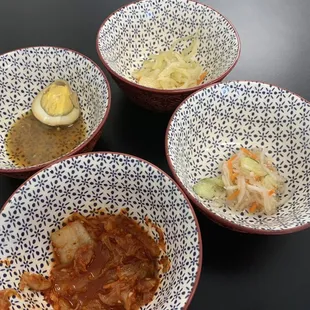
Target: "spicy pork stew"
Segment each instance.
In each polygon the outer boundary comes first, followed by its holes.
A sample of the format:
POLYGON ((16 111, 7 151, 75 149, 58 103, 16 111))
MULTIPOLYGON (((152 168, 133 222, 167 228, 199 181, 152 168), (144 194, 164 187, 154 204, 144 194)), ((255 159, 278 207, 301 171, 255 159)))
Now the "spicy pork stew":
MULTIPOLYGON (((47 302, 51 304, 55 310, 135 310, 148 303, 152 300, 160 282, 159 271, 168 272, 170 265, 169 260, 165 253, 165 245, 163 232, 146 218, 146 222, 149 227, 155 228, 159 237, 157 242, 140 226, 123 212, 118 215, 101 215, 89 218, 85 218, 78 214, 70 216, 66 225, 51 235, 51 239, 54 251, 55 262, 52 268, 49 279, 37 274, 24 273, 21 278, 19 289, 23 290, 27 287, 33 290, 42 292, 47 302)), ((10 290, 5 290, 0 293, 0 306, 2 310, 10 309, 9 297, 15 293, 10 290)))

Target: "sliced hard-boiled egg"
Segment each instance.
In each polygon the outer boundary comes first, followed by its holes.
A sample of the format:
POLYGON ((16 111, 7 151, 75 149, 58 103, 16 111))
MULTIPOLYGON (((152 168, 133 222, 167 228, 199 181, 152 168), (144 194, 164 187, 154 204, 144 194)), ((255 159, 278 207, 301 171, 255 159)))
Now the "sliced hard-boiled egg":
POLYGON ((62 80, 57 80, 52 83, 41 91, 34 99, 32 105, 32 111, 35 117, 41 122, 45 124, 50 126, 54 126, 71 125, 79 118, 80 114, 80 109, 76 92, 73 91, 70 86, 66 81, 62 80))

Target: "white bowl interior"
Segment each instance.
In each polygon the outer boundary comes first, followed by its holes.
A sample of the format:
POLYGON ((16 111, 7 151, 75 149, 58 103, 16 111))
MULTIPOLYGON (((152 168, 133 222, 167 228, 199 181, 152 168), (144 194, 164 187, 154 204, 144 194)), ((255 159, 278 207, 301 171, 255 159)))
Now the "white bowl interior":
MULTIPOLYGON (((94 153, 67 159, 52 166, 35 175, 21 187, 17 191, 10 199, 0 215, 0 259, 8 259, 12 262, 10 266, 0 265, 0 289, 12 287, 17 289, 20 275, 25 271, 41 273, 48 276, 52 256, 50 241, 50 233, 61 227, 64 219, 74 212, 79 212, 84 216, 97 214, 103 208, 108 212, 114 214, 124 208, 128 208, 130 217, 134 218, 143 225, 146 214, 155 223, 163 229, 167 248, 167 253, 172 263, 170 271, 164 275, 160 287, 153 302, 142 309, 159 309, 163 310, 183 308, 193 289, 199 268, 201 256, 200 249, 200 237, 193 212, 187 199, 170 178, 153 166, 146 162, 126 155, 103 153, 94 153)), ((25 290, 22 294, 22 300, 12 299, 13 309, 51 309, 40 294, 25 290)))
POLYGON ((168 154, 175 172, 180 181, 190 194, 207 209, 219 217, 246 228, 270 231, 276 231, 290 229, 310 223, 310 126, 310 104, 303 99, 283 89, 274 86, 256 82, 228 82, 206 88, 196 93, 186 100, 179 108, 172 119, 168 134, 168 154), (202 199, 193 192, 192 187, 198 180, 204 177, 213 177, 219 175, 219 165, 241 146, 251 148, 264 148, 273 159, 280 173, 286 178, 288 189, 293 195, 289 202, 279 208, 277 214, 270 216, 263 214, 249 214, 248 211, 237 212, 225 205, 220 206, 216 203, 202 199))
MULTIPOLYGON (((199 30, 200 46, 198 52, 197 59, 199 62, 208 73, 205 82, 211 81, 219 77, 232 67, 238 56, 239 50, 239 46, 236 32, 229 22, 220 14, 207 6, 193 1, 181 0, 142 0, 122 8, 110 16, 100 29, 98 35, 98 49, 101 56, 111 69, 119 75, 130 81, 135 82, 132 76, 133 71, 140 68, 149 55, 169 49, 173 42, 177 39, 190 35, 195 35, 199 30)), ((178 48, 185 48, 189 43, 183 43, 178 48)))
POLYGON ((9 158, 6 152, 5 143, 5 138, 13 123, 24 113, 30 110, 33 99, 39 92, 49 84, 57 79, 62 79, 67 80, 73 89, 77 92, 83 116, 87 129, 86 139, 90 137, 95 131, 107 113, 109 101, 109 94, 107 82, 101 70, 91 61, 82 55, 73 51, 61 48, 51 47, 33 47, 16 50, 0 56, 0 167, 2 169, 19 169, 9 158))

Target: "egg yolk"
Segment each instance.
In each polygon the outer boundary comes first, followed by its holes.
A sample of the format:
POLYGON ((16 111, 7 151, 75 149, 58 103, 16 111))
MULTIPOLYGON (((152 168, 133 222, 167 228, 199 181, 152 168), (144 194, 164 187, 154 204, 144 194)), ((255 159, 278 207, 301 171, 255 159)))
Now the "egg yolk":
POLYGON ((52 84, 48 89, 43 95, 41 101, 41 105, 44 110, 48 115, 53 116, 60 116, 69 114, 72 110, 73 110, 74 106, 71 99, 71 92, 70 88, 66 85, 62 85, 52 84))

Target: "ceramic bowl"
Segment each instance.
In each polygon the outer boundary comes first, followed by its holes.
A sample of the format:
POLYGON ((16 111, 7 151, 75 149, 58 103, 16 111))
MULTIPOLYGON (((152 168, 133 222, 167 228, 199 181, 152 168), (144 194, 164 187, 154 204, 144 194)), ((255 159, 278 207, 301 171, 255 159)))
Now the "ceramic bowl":
POLYGON ((196 205, 209 217, 219 223, 232 229, 244 232, 264 234, 283 234, 309 228, 310 218, 310 105, 306 100, 284 89, 271 85, 258 82, 237 81, 217 84, 197 92, 185 100, 177 109, 171 119, 166 134, 166 154, 171 169, 177 181, 196 205), (193 185, 203 177, 211 177, 219 175, 219 165, 242 146, 248 148, 263 148, 273 159, 280 174, 285 177, 289 191, 293 196, 287 203, 280 207, 275 215, 269 216, 265 214, 249 214, 248 211, 236 212, 224 204, 220 206, 213 202, 201 199, 193 191, 193 185))
MULTIPOLYGON (((163 276, 159 289, 154 300, 143 309, 154 310, 187 309, 198 283, 202 261, 202 245, 200 231, 196 217, 190 203, 185 195, 175 182, 165 173, 153 165, 141 159, 128 155, 116 153, 89 153, 68 158, 53 165, 39 172, 27 181, 9 198, 0 215, 0 259, 10 259, 10 266, 0 265, 0 289, 11 287, 17 288, 20 276, 24 271, 40 273, 48 276, 52 257, 50 239, 50 233, 61 227, 64 219, 74 212, 78 212, 84 216, 95 215, 104 209, 108 213, 114 214, 124 208, 128 208, 128 216, 145 226, 145 216, 149 217, 152 221, 163 229, 167 248, 167 254, 171 261, 171 270, 163 276)), ((12 299, 13 309, 51 309, 40 294, 25 290, 22 294, 22 300, 12 299)))
MULTIPOLYGON (((104 65, 118 84, 132 101, 150 110, 162 112, 174 110, 187 96, 204 86, 220 81, 231 71, 238 61, 240 52, 240 42, 239 37, 234 27, 228 20, 215 10, 203 4, 189 0, 142 0, 122 7, 107 18, 100 27, 97 37, 97 48, 98 54, 104 65), (200 30, 200 46, 198 52, 197 59, 208 73, 202 85, 196 87, 180 90, 159 90, 138 85, 132 75, 133 71, 140 68, 149 55, 169 49, 175 40, 189 35, 193 35, 200 30)), ((189 42, 179 46, 183 49, 189 42)))
POLYGON ((63 48, 42 46, 43 47, 34 47, 24 48, 1 55, 0 56, 0 117, 1 121, 0 132, 0 173, 12 177, 25 178, 47 165, 47 163, 25 168, 20 168, 14 164, 7 154, 5 144, 6 137, 13 123, 24 113, 30 110, 33 99, 40 91, 56 79, 63 79, 68 81, 71 86, 78 94, 81 110, 87 128, 86 139, 79 145, 65 156, 92 150, 100 136, 110 108, 111 92, 107 79, 101 69, 91 60, 85 56, 75 51, 63 48))

